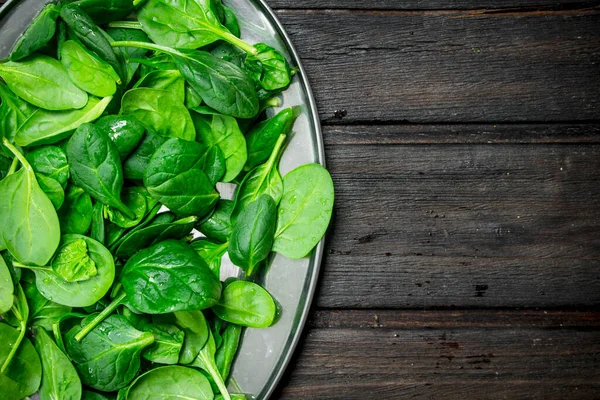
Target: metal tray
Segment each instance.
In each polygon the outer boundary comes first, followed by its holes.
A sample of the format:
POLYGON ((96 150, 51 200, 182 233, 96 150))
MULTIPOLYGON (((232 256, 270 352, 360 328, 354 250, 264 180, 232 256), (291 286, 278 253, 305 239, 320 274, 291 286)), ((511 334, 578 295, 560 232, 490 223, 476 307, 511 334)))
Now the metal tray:
MULTIPOLYGON (((277 254, 264 276, 263 284, 280 305, 280 315, 275 325, 267 329, 246 329, 240 350, 232 371, 233 380, 242 392, 257 399, 267 399, 274 391, 292 356, 307 318, 317 282, 324 245, 322 241, 309 258, 297 261, 289 260, 277 254)), ((317 110, 308 80, 297 53, 283 27, 267 4, 261 0, 224 0, 226 4, 234 9, 241 25, 243 38, 251 43, 262 42, 281 50, 299 71, 296 75, 291 86, 283 95, 283 107, 300 106, 302 111, 294 127, 294 136, 281 161, 280 167, 282 175, 303 164, 315 162, 324 165, 325 160, 321 130, 317 110)), ((0 10, 0 59, 4 59, 10 50, 6 48, 21 31, 20 26, 26 26, 49 0, 9 0, 0 10)), ((223 266, 223 277, 239 275, 239 270, 224 259, 223 266)), ((224 197, 232 196, 235 188, 222 185, 221 190, 224 197)))

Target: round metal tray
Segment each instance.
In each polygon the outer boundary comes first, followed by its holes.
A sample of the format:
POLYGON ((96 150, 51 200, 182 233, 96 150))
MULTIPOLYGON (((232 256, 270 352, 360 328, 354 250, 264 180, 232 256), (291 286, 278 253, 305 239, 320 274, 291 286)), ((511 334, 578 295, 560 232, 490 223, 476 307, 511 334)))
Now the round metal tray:
MULTIPOLYGON (((246 329, 232 372, 233 383, 230 387, 258 399, 266 399, 273 393, 291 358, 304 326, 315 290, 324 246, 322 241, 309 258, 293 261, 277 254, 264 276, 263 284, 280 305, 280 314, 276 324, 266 329, 246 329)), ((283 95, 282 107, 299 106, 302 111, 294 127, 294 135, 281 161, 280 167, 282 175, 301 165, 314 162, 324 165, 325 159, 320 125, 315 103, 306 74, 289 37, 271 9, 263 0, 224 0, 226 4, 236 11, 242 30, 242 38, 251 43, 263 42, 282 51, 299 71, 294 78, 292 85, 283 95)), ((48 0, 9 0, 0 11, 0 59, 6 58, 15 35, 22 31, 21 26, 26 26, 48 0)), ((222 278, 239 275, 239 270, 224 259, 222 278)), ((232 197, 235 188, 229 185, 221 185, 220 189, 224 197, 232 197)))

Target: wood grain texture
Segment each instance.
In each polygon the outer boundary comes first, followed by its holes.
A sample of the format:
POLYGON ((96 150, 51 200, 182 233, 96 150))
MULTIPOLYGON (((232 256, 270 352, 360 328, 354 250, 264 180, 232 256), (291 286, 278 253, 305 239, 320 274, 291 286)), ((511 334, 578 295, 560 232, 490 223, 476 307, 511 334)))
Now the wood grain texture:
POLYGON ((599 9, 578 13, 537 14, 530 12, 489 15, 463 11, 431 12, 383 12, 332 10, 280 10, 278 14, 298 50, 309 75, 323 121, 329 123, 335 120, 335 110, 346 110, 345 123, 399 122, 544 122, 594 120, 600 117, 600 27, 599 9))
MULTIPOLYGON (((600 166, 600 145, 570 145, 470 144, 387 145, 339 144, 326 146, 327 162, 336 184, 336 205, 317 303, 319 307, 340 308, 517 307, 551 307, 600 304, 600 166)), ((378 136, 373 130, 365 129, 364 136, 378 136)))
POLYGON ((557 313, 553 312, 474 312, 336 311, 322 311, 314 315, 300 350, 288 377, 289 384, 281 389, 275 399, 357 399, 384 398, 439 399, 443 398, 512 399, 596 399, 600 390, 600 371, 597 367, 600 362, 600 337, 597 333, 600 323, 600 314, 596 312, 557 313))

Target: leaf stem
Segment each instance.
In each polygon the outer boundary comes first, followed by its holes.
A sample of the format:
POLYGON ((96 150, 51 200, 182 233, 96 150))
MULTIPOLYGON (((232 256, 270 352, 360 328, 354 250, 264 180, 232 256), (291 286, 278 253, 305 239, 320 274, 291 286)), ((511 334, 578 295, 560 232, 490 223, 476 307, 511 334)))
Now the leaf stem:
POLYGON ((30 270, 34 271, 53 272, 53 268, 46 266, 32 266, 23 264, 15 260, 13 262, 13 266, 16 267, 30 270))
POLYGON ((10 167, 7 173, 7 175, 11 175, 16 172, 17 166, 19 165, 19 161, 17 157, 15 157, 12 162, 10 167))
POLYGON ((111 314, 122 302, 126 298, 126 294, 123 293, 117 297, 97 316, 88 324, 83 327, 81 331, 76 334, 75 339, 79 342, 88 334, 99 324, 111 314))
POLYGON ((247 53, 253 55, 257 55, 259 52, 255 47, 247 43, 229 32, 218 33, 224 40, 238 47, 247 53))
MULTIPOLYGON (((26 330, 26 321, 20 320, 20 330, 19 335, 16 340, 12 347, 10 352, 0 370, 0 374, 3 374, 6 370, 20 346, 24 338, 26 330)), ((13 309, 15 309, 16 305, 13 305, 13 309)), ((15 310, 11 310, 17 314, 15 310)))
POLYGON ((141 30, 143 29, 141 24, 137 21, 113 21, 108 24, 108 27, 113 28, 121 28, 132 29, 141 30))
POLYGON ((111 47, 128 47, 139 48, 148 50, 164 52, 165 53, 178 56, 185 57, 184 54, 172 48, 152 43, 141 42, 135 41, 116 41, 111 43, 111 47))
POLYGON ((29 163, 20 151, 14 146, 10 143, 6 137, 5 138, 4 136, 3 141, 4 146, 8 148, 15 156, 23 166, 25 168, 28 170, 33 171, 31 166, 29 163))

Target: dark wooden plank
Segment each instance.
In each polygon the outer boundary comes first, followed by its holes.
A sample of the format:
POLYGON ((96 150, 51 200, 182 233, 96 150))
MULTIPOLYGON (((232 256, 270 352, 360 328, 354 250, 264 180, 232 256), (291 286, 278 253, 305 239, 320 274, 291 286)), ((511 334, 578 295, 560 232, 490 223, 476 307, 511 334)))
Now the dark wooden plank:
POLYGON ((459 11, 413 12, 339 11, 323 10, 280 10, 278 14, 296 46, 309 74, 323 120, 327 123, 335 121, 335 110, 346 110, 345 123, 410 121, 414 122, 463 122, 574 121, 600 119, 600 113, 600 22, 598 8, 572 14, 568 12, 542 13, 531 12, 490 15, 459 11))
MULTIPOLYGON (((600 299, 600 145, 489 145, 485 144, 379 145, 336 145, 326 146, 327 161, 336 185, 336 205, 317 303, 319 307, 364 308, 492 307, 559 307, 573 305, 598 305, 600 299)), ((374 128, 365 128, 365 137, 374 128)))
POLYGON ((596 4, 592 1, 570 0, 488 0, 484 1, 476 0, 348 0, 344 1, 336 0, 305 0, 301 1, 293 0, 267 0, 268 4, 275 9, 354 9, 377 10, 456 10, 485 9, 495 10, 505 8, 521 8, 525 7, 539 9, 577 9, 586 8, 596 4))
POLYGON ((600 334, 600 313, 506 312, 489 312, 477 314, 448 312, 435 312, 363 311, 319 312, 313 319, 284 386, 275 398, 288 399, 393 399, 397 398, 432 399, 449 398, 506 399, 596 399, 600 390, 600 334))

